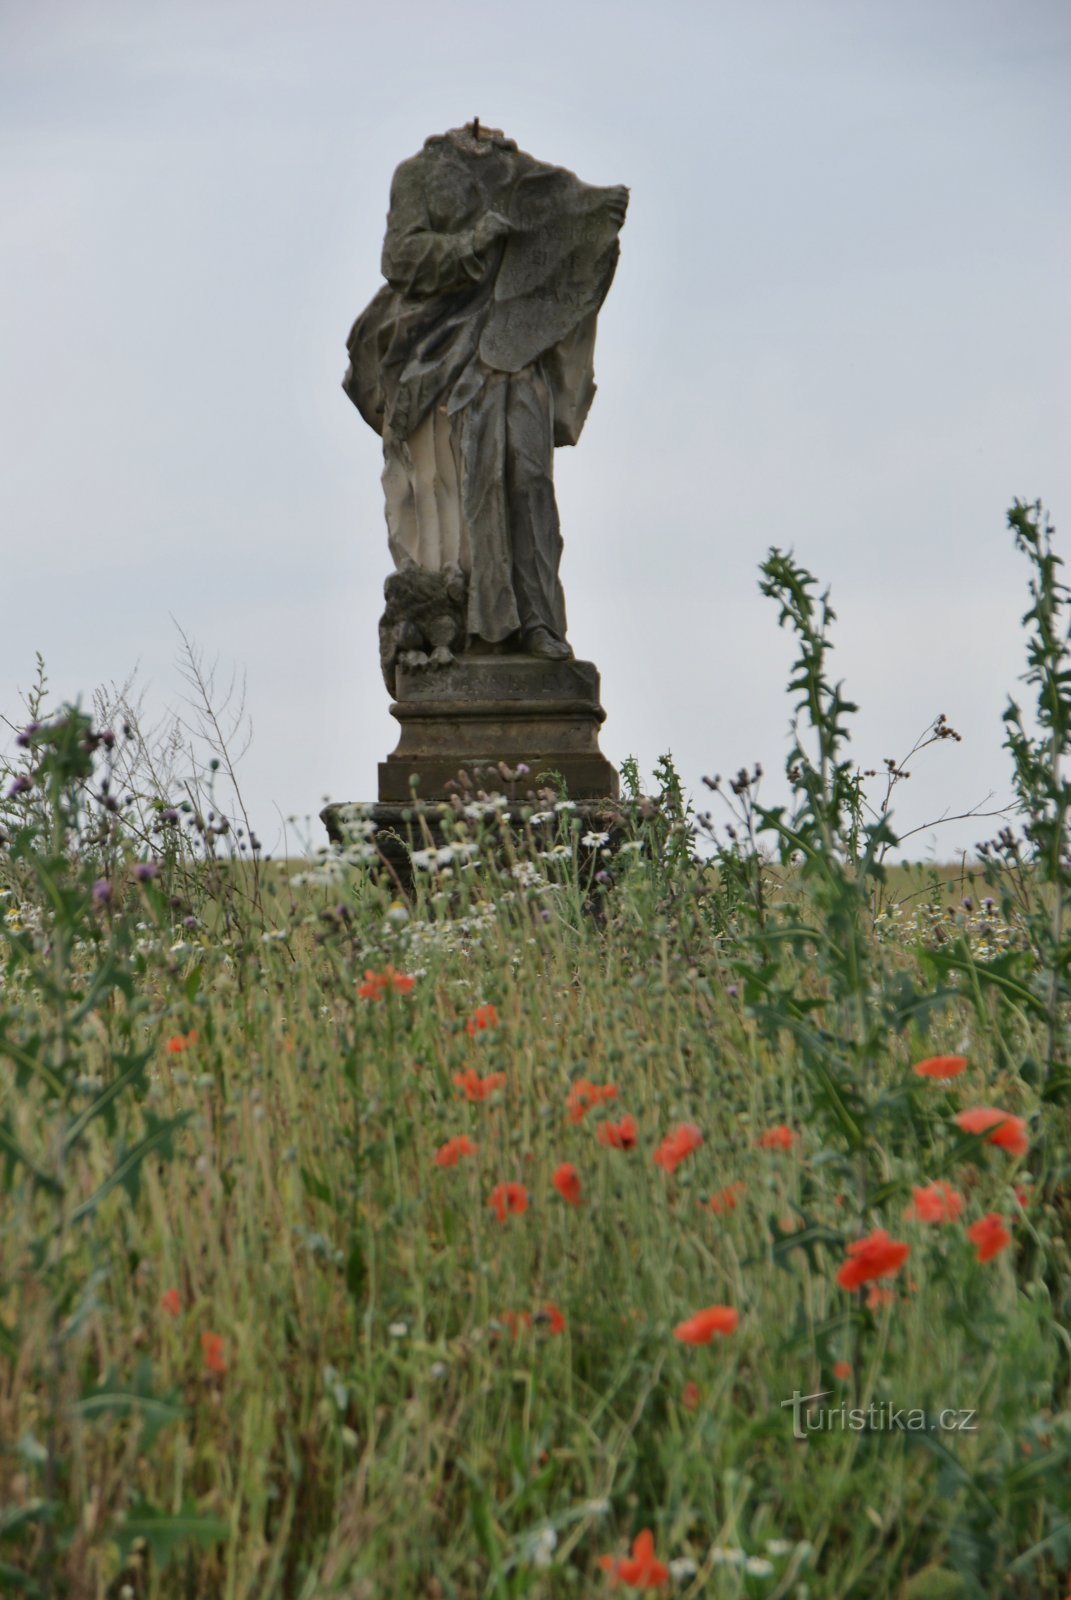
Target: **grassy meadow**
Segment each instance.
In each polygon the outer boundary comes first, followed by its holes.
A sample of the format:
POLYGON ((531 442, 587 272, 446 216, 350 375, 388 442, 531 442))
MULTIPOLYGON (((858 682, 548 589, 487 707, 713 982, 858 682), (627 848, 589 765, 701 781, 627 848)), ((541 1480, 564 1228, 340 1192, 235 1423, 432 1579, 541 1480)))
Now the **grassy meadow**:
POLYGON ((886 806, 871 811, 850 751, 850 707, 828 677, 829 616, 809 574, 775 550, 762 581, 799 641, 791 806, 765 808, 755 773, 719 785, 710 823, 692 816, 668 759, 646 795, 633 766, 613 825, 597 830, 549 786, 504 803, 475 792, 449 807, 447 845, 418 848, 412 896, 374 871, 375 834, 357 814, 346 846, 298 864, 269 863, 199 786, 155 792, 136 739, 76 709, 32 705, 0 811, 0 1593, 53 1600, 514 1599, 650 1592, 715 1600, 1064 1599, 1071 1562, 1071 1208, 1066 808, 1060 759, 1071 739, 1062 590, 1038 507, 1012 522, 1032 569, 1038 732, 1007 719, 1021 812, 969 872, 885 868, 893 832, 886 806))

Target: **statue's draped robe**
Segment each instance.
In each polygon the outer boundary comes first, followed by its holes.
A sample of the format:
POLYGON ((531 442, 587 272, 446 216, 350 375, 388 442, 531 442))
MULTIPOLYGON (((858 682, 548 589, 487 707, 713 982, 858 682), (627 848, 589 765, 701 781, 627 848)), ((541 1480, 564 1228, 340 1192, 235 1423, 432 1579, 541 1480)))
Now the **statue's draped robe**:
POLYGON ((348 342, 351 363, 343 386, 367 422, 384 437, 386 507, 391 554, 399 567, 408 559, 434 571, 456 561, 468 577, 468 634, 494 644, 542 625, 562 639, 566 631, 564 599, 558 576, 561 542, 552 476, 554 445, 576 443, 594 394, 593 361, 596 316, 610 285, 617 259, 621 190, 590 187, 565 170, 543 165, 500 137, 482 142, 458 133, 428 140, 422 153, 399 166, 393 181, 382 265, 386 284, 355 323, 348 342), (480 251, 474 237, 476 224, 490 211, 509 221, 512 232, 480 251))

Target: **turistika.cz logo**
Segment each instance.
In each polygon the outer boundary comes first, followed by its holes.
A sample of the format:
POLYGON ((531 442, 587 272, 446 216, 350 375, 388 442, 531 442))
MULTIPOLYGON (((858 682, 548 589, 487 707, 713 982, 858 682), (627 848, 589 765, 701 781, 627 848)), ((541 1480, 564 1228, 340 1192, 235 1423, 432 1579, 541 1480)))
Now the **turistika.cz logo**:
POLYGON ((844 1402, 835 1407, 825 1408, 814 1404, 832 1395, 833 1391, 821 1391, 804 1395, 797 1389, 791 1397, 781 1402, 782 1408, 792 1407, 793 1439, 805 1441, 811 1434, 849 1431, 886 1433, 905 1432, 977 1432, 976 1410, 963 1408, 944 1408, 934 1411, 895 1405, 892 1401, 874 1401, 865 1407, 853 1407, 844 1402))

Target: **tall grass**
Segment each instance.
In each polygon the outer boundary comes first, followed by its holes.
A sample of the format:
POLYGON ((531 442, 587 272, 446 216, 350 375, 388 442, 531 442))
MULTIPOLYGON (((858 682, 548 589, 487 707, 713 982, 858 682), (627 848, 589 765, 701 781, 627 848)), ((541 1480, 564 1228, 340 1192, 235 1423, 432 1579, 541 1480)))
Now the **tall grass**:
POLYGON ((409 903, 368 870, 374 839, 358 819, 349 848, 311 864, 249 863, 200 794, 162 793, 124 809, 115 774, 130 743, 73 708, 34 711, 2 802, 3 982, 0 999, 0 1583, 3 1592, 73 1600, 312 1600, 321 1596, 558 1597, 650 1582, 678 1595, 724 1597, 1057 1596, 1071 1560, 1069 1370, 1066 853, 1064 596, 1039 507, 1012 512, 1035 582, 1030 670, 1043 698, 1044 765, 1025 716, 1009 720, 1025 824, 986 852, 991 894, 957 908, 936 880, 918 900, 884 862, 893 834, 887 807, 870 814, 850 752, 850 705, 828 675, 832 612, 793 557, 771 551, 762 580, 799 643, 790 805, 764 808, 754 771, 733 782, 737 819, 708 860, 692 848, 693 819, 668 758, 648 798, 633 765, 619 835, 600 842, 552 795, 505 814, 479 798, 453 814, 454 843, 421 854, 409 903), (980 1134, 953 1119, 984 1106, 998 1114, 980 1134), (855 1288, 843 1269, 852 1258, 875 1270, 855 1288))

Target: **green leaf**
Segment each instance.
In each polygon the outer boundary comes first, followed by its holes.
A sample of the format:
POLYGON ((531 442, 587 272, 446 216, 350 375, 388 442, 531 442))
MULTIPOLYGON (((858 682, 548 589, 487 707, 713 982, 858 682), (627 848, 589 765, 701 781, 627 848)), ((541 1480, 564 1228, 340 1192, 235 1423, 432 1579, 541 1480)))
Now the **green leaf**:
POLYGON ((930 1566, 913 1575, 909 1580, 903 1592, 903 1600, 962 1600, 964 1593, 964 1581, 959 1574, 949 1569, 930 1566))
POLYGON ((807 1218, 803 1213, 797 1212, 804 1224, 803 1229, 790 1233, 782 1233, 774 1217, 768 1218, 768 1230, 775 1241, 772 1252, 772 1259, 777 1266, 792 1271, 794 1264, 790 1259, 793 1252, 798 1249, 803 1251, 811 1271, 818 1273, 822 1265, 818 1252, 820 1246, 830 1246, 843 1247, 844 1239, 841 1233, 825 1225, 807 1218))
POLYGON ((35 1034, 23 1044, 18 1044, 5 1033, 0 1033, 0 1054, 7 1056, 14 1063, 16 1070, 16 1087, 23 1090, 34 1076, 42 1078, 51 1098, 60 1098, 64 1092, 64 1084, 39 1056, 40 1035, 35 1034))
POLYGON ((190 1540, 206 1549, 230 1537, 230 1524, 222 1518, 198 1514, 191 1506, 185 1506, 178 1514, 170 1514, 159 1510, 141 1499, 129 1511, 120 1523, 113 1527, 112 1533, 118 1545, 121 1558, 125 1563, 134 1540, 144 1539, 155 1562, 161 1568, 166 1566, 177 1551, 190 1540))
POLYGON ((352 1243, 346 1262, 346 1280, 347 1288, 356 1306, 360 1305, 367 1276, 367 1268, 360 1242, 355 1238, 352 1243))
POLYGON ((118 988, 128 1001, 133 998, 133 984, 124 964, 114 951, 110 951, 94 976, 82 1002, 69 1019, 71 1028, 77 1028, 88 1015, 99 1007, 113 989, 118 988))
POLYGON ((314 1198, 332 1206, 334 1197, 328 1186, 314 1175, 308 1168, 302 1166, 299 1171, 305 1191, 314 1198))
POLYGON ((1066 1104, 1071 1101, 1071 1071, 1063 1067, 1057 1069, 1045 1084, 1041 1094, 1042 1101, 1058 1104, 1066 1104))
POLYGON ((116 1058, 121 1071, 98 1095, 70 1126, 65 1137, 65 1149, 70 1150, 98 1115, 105 1115, 107 1131, 114 1135, 116 1127, 115 1102, 125 1089, 132 1086, 143 1074, 152 1052, 148 1051, 135 1056, 116 1058))
POLYGON ((101 1201, 118 1187, 125 1189, 132 1203, 136 1202, 140 1181, 140 1167, 146 1157, 156 1152, 164 1156, 172 1155, 172 1140, 174 1133, 188 1122, 193 1115, 192 1111, 187 1111, 164 1121, 148 1117, 149 1130, 141 1140, 129 1150, 121 1154, 116 1168, 98 1189, 85 1201, 72 1212, 69 1221, 73 1224, 92 1214, 101 1201))
POLYGON ((0 1122, 0 1151, 4 1156, 4 1189, 10 1188, 12 1170, 16 1164, 21 1164, 29 1171, 34 1181, 39 1185, 55 1194, 62 1193, 61 1186, 38 1166, 15 1138, 11 1128, 10 1117, 5 1117, 0 1122))
POLYGON ((150 1449, 158 1433, 164 1426, 182 1419, 186 1414, 177 1390, 165 1395, 152 1393, 151 1361, 145 1359, 138 1364, 133 1386, 123 1386, 116 1381, 114 1374, 109 1374, 104 1384, 91 1390, 72 1406, 72 1412, 84 1421, 109 1413, 139 1417, 142 1424, 140 1447, 142 1451, 150 1449))
POLYGON ((37 1583, 29 1576, 5 1562, 0 1562, 0 1592, 24 1594, 32 1598, 40 1596, 41 1591, 37 1583))
POLYGON ((37 1523, 51 1519, 55 1510, 55 1503, 41 1499, 35 1499, 22 1506, 14 1506, 0 1507, 0 1540, 12 1538, 24 1529, 37 1523))
POLYGON ((480 1475, 466 1462, 462 1459, 459 1464, 469 1486, 468 1500, 473 1530, 477 1544, 485 1556, 497 1581, 496 1589, 502 1580, 501 1558, 495 1534, 487 1493, 480 1475))
POLYGON ((1035 1544, 1013 1561, 1006 1571, 1008 1577, 1026 1570, 1044 1554, 1052 1552, 1058 1564, 1062 1566, 1066 1563, 1068 1552, 1071 1547, 1071 1521, 1065 1521, 1057 1526, 1046 1538, 1035 1544))

